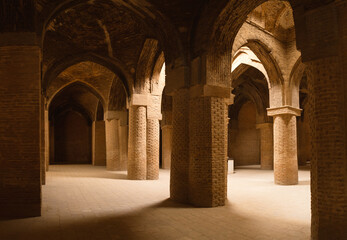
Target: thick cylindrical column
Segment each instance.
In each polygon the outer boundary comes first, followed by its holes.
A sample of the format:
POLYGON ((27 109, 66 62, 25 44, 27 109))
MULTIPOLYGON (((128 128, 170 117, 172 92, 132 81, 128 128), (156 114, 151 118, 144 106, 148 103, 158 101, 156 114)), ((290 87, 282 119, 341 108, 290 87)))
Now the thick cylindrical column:
POLYGON ((274 149, 273 140, 273 124, 271 123, 260 123, 262 124, 257 124, 257 129, 259 129, 260 133, 260 145, 261 165, 261 169, 266 170, 274 169, 273 168, 273 158, 274 160, 273 153, 273 147, 274 149))
POLYGON ((171 161, 172 145, 172 125, 166 125, 162 127, 162 168, 165 169, 170 169, 171 165, 171 161))
POLYGON ((147 169, 146 154, 147 151, 146 146, 146 137, 147 133, 146 124, 147 121, 146 116, 146 106, 131 106, 129 109, 129 134, 128 157, 128 178, 135 180, 145 180, 147 176, 146 167, 147 169))
POLYGON ((106 164, 106 145, 105 126, 105 121, 94 121, 93 124, 92 128, 93 134, 93 161, 92 161, 94 166, 105 166, 106 164))
POLYGON ((147 179, 150 180, 155 180, 159 178, 159 120, 157 119, 147 119, 147 179))
POLYGON ((268 109, 268 115, 273 117, 273 130, 274 152, 274 178, 275 184, 284 185, 293 185, 298 184, 298 171, 297 148, 297 139, 296 116, 300 116, 300 109, 293 108, 288 106, 283 107, 268 109))
POLYGON ((107 170, 116 171, 116 170, 120 170, 119 167, 119 163, 120 157, 119 148, 118 127, 118 121, 117 119, 113 119, 111 120, 107 120, 106 123, 106 164, 107 170))
POLYGON ((171 166, 170 177, 170 198, 176 201, 181 202, 188 203, 188 191, 189 161, 189 91, 186 89, 181 89, 173 95, 172 125, 173 123, 172 148, 171 166))

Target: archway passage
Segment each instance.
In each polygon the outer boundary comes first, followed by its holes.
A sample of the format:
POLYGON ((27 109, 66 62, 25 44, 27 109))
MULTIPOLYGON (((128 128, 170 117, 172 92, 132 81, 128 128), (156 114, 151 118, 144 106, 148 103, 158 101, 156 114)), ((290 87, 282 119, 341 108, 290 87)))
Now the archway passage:
POLYGON ((256 165, 260 165, 260 146, 259 137, 257 133, 256 124, 256 112, 255 105, 251 102, 247 100, 241 107, 237 115, 237 121, 233 121, 230 126, 231 130, 229 147, 230 147, 229 153, 229 157, 233 157, 235 166, 256 165))
POLYGON ((103 108, 99 97, 96 96, 88 86, 82 83, 75 82, 62 89, 53 99, 50 104, 49 110, 50 130, 50 158, 49 162, 52 164, 71 164, 92 163, 92 123, 98 118, 102 118, 103 112, 103 108))

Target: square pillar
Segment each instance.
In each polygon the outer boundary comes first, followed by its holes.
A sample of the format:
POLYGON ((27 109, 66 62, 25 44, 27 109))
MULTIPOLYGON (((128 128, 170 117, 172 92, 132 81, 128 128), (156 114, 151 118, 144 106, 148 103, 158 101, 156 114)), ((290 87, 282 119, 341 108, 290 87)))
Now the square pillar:
POLYGON ((204 85, 191 88, 190 93, 189 134, 189 202, 196 206, 203 207, 211 207, 222 206, 225 204, 227 189, 227 168, 228 112, 228 101, 230 97, 230 89, 214 86, 204 85))
POLYGON ((170 183, 170 198, 175 201, 184 203, 188 203, 189 185, 189 89, 180 89, 173 94, 172 100, 172 124, 173 128, 172 133, 172 149, 171 160, 170 183))
MULTIPOLYGON (((39 47, 34 45, 4 46, 0 44, 0 77, 1 81, 0 88, 0 174, 0 216, 5 217, 29 217, 41 215, 41 182, 40 173, 41 165, 40 161, 41 157, 40 152, 40 114, 41 98, 40 79, 41 52, 39 47)), ((35 38, 35 33, 27 33, 27 38, 35 38)), ((6 39, 8 34, 0 34, 0 38, 6 39)))

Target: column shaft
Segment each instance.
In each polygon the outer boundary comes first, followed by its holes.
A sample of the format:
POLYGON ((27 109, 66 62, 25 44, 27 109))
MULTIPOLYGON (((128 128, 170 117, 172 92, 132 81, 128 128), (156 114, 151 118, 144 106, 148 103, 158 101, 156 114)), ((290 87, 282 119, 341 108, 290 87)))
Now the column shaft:
POLYGON ((181 202, 188 203, 188 187, 189 165, 189 91, 186 89, 180 89, 173 97, 173 102, 172 123, 173 127, 172 140, 172 153, 171 160, 170 183, 170 198, 176 201, 181 202))
POLYGON ((93 123, 93 165, 98 166, 105 166, 106 164, 106 146, 105 125, 105 121, 96 121, 94 122, 93 123))
POLYGON ((45 153, 45 126, 44 99, 43 95, 41 95, 40 104, 40 149, 41 173, 41 184, 44 185, 46 184, 46 172, 45 153))
MULTIPOLYGON (((346 98, 347 82, 347 71, 343 71, 347 66, 346 56, 344 54, 345 67, 341 66, 342 60, 338 57, 333 57, 317 60, 307 63, 308 88, 309 92, 308 97, 308 113, 311 131, 311 143, 312 147, 311 158, 311 194, 312 224, 311 228, 312 234, 312 239, 344 239, 347 235, 347 230, 346 226, 347 220, 347 136, 346 128, 347 118, 347 102, 346 98)), ((345 48, 347 51, 347 43, 345 48)))
MULTIPOLYGON (((0 110, 0 196, 0 216, 13 217, 20 217, 39 216, 41 213, 41 209, 40 152, 40 100, 41 96, 40 85, 40 59, 41 54, 39 46, 0 46, 0 110)), ((33 35, 28 33, 29 37, 33 35)))
POLYGON ((155 180, 159 178, 159 120, 157 119, 147 119, 147 179, 150 180, 155 180))
POLYGON ((49 151, 50 147, 49 134, 49 114, 48 110, 45 110, 45 117, 44 122, 45 120, 45 163, 46 171, 50 170, 49 169, 49 151))
POLYGON ((296 116, 289 114, 283 114, 274 116, 273 130, 274 152, 274 179, 276 184, 285 185, 294 185, 298 183, 298 174, 297 151, 297 145, 296 122, 296 116))
POLYGON ((170 169, 171 165, 171 161, 172 145, 172 125, 166 125, 162 127, 162 168, 165 169, 170 169))
POLYGON ((119 138, 120 156, 120 170, 125 171, 127 170, 128 152, 128 126, 126 125, 121 125, 121 120, 120 123, 118 130, 119 128, 119 138))
POLYGON ((190 130, 190 155, 189 178, 189 201, 196 206, 205 207, 223 206, 226 200, 227 168, 227 130, 228 120, 227 113, 228 107, 224 98, 212 97, 199 97, 190 99, 190 122, 189 126, 190 130))
POLYGON ((131 106, 129 110, 129 137, 128 154, 128 178, 135 180, 145 180, 147 176, 147 172, 146 169, 147 165, 146 156, 147 149, 146 148, 146 137, 147 133, 146 124, 146 106, 131 106))
POLYGON ((273 158, 274 160, 273 153, 274 146, 273 137, 273 124, 271 123, 263 123, 261 124, 257 124, 257 128, 259 129, 260 133, 260 145, 261 165, 261 169, 268 170, 273 169, 273 158))
POLYGON ((118 121, 120 120, 114 119, 110 120, 107 120, 106 123, 106 166, 107 170, 115 171, 117 170, 121 170, 119 169, 120 155, 119 148, 118 121))

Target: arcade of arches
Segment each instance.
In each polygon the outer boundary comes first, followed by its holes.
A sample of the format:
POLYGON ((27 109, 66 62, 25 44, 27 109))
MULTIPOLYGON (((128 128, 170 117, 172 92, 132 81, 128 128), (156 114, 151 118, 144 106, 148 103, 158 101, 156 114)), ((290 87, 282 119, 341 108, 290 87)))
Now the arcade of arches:
POLYGON ((273 170, 275 185, 298 185, 298 167, 303 166, 311 170, 311 239, 344 239, 347 234, 347 100, 344 96, 347 88, 347 1, 343 0, 267 0, 156 1, 86 0, 17 0, 13 1, 1 0, 0 5, 0 194, 0 217, 28 217, 41 215, 41 186, 45 184, 46 174, 52 164, 89 164, 106 167, 109 171, 126 170, 128 180, 155 180, 159 178, 159 168, 170 169, 170 199, 174 201, 198 207, 223 207, 227 198, 227 158, 234 160, 235 167, 247 165, 259 165, 261 170, 273 170))

